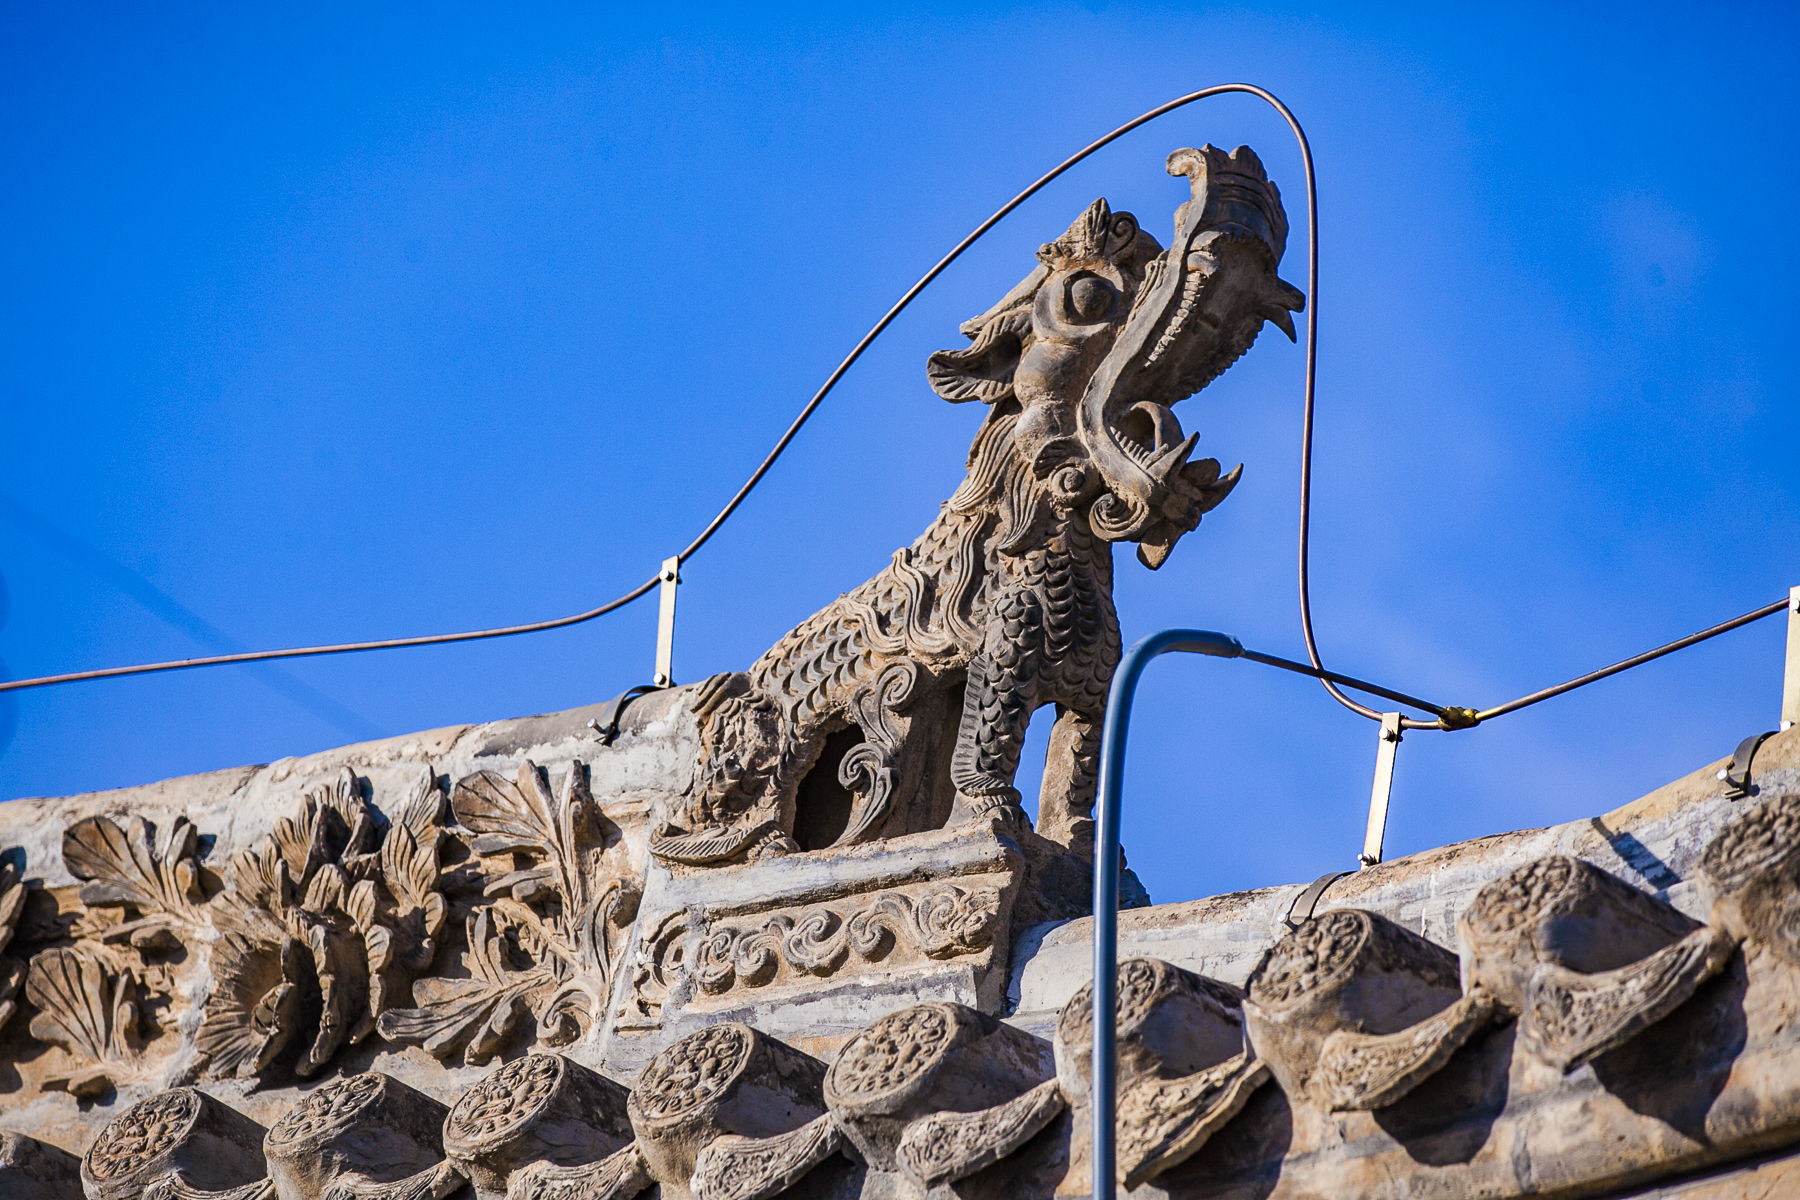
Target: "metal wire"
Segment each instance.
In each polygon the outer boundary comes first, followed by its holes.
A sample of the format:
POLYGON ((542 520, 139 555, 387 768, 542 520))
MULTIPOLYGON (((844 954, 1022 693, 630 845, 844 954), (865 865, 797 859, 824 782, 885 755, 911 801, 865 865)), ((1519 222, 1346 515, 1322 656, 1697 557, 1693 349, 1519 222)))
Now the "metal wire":
MULTIPOLYGON (((1237 92, 1255 95, 1277 108, 1298 137, 1304 158, 1308 201, 1309 255, 1309 288, 1317 289, 1317 211, 1311 149, 1291 112, 1269 92, 1250 84, 1225 84, 1197 91, 1163 104, 1116 128, 1049 171, 985 220, 914 284, 856 345, 796 417, 774 447, 728 503, 677 557, 683 564, 710 540, 765 476, 833 388, 869 346, 921 292, 991 228, 1051 182, 1099 150, 1142 125, 1203 98, 1237 92)), ((75 672, 0 683, 0 693, 53 685, 221 665, 444 644, 512 636, 576 625, 602 616, 656 589, 660 573, 629 592, 601 606, 570 616, 527 624, 447 634, 222 655, 75 672)), ((1316 669, 1323 671, 1312 637, 1306 590, 1306 516, 1308 507, 1313 384, 1316 343, 1316 318, 1308 318, 1305 436, 1303 443, 1301 546, 1302 619, 1309 652, 1316 669)), ((1379 715, 1350 701, 1324 679, 1327 690, 1352 709, 1374 717, 1379 715)))
POLYGON ((1241 656, 1252 661, 1321 679, 1372 694, 1429 712, 1440 717, 1447 711, 1445 707, 1436 705, 1401 692, 1337 673, 1327 671, 1279 657, 1245 649, 1241 656))
POLYGON ((1790 600, 1784 599, 1710 628, 1566 682, 1489 709, 1479 711, 1476 715, 1477 720, 1483 721, 1521 709, 1597 681, 1787 609, 1790 600))

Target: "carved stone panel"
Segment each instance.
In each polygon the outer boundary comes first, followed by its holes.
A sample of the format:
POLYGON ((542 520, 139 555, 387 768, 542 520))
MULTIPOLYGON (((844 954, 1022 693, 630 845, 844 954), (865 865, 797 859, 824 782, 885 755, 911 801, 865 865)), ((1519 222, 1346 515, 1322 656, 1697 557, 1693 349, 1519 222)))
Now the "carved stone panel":
POLYGON ((825 1097, 835 1119, 866 1162, 881 1170, 899 1171, 898 1147, 908 1126, 919 1118, 942 1112, 972 1113, 1007 1103, 1054 1075, 1054 1059, 1040 1040, 963 1005, 930 1002, 896 1012, 867 1027, 843 1046, 825 1079, 825 1097))
POLYGON ((770 1139, 793 1133, 825 1114, 821 1090, 825 1064, 746 1025, 724 1021, 682 1038, 657 1055, 644 1070, 630 1093, 629 1111, 638 1146, 649 1171, 670 1200, 689 1200, 700 1154, 723 1138, 770 1139))
POLYGON ((330 783, 306 792, 294 810, 263 842, 234 856, 228 889, 211 907, 220 939, 213 959, 219 982, 208 1000, 196 1044, 214 1074, 256 1075, 312 1029, 311 1043, 301 1047, 294 1069, 303 1077, 321 1072, 341 1047, 366 1040, 386 1010, 403 1000, 413 976, 432 966, 447 907, 438 890, 443 798, 430 768, 423 769, 383 821, 354 772, 345 767, 330 783), (315 987, 318 997, 316 1024, 305 1020, 315 987))
POLYGON ((592 797, 582 764, 572 763, 553 792, 546 772, 527 759, 512 780, 487 770, 463 779, 455 787, 450 805, 462 828, 474 834, 469 850, 483 865, 481 892, 490 902, 474 909, 466 920, 467 976, 422 978, 412 986, 415 1007, 392 1009, 380 1017, 379 1032, 389 1040, 419 1045, 439 1058, 460 1057, 469 1064, 486 1063, 528 1028, 546 1045, 564 1046, 587 1034, 604 1015, 639 893, 616 828, 592 797))
POLYGON ((442 1131, 448 1108, 388 1075, 372 1072, 331 1081, 310 1092, 270 1128, 262 1147, 280 1200, 320 1200, 335 1182, 391 1184, 434 1167, 443 1160, 442 1131))
POLYGON ((267 1174, 261 1146, 267 1130, 212 1096, 193 1088, 179 1088, 157 1093, 123 1111, 99 1133, 81 1161, 81 1179, 89 1200, 140 1200, 149 1186, 172 1175, 185 1188, 222 1191, 253 1183, 267 1174))
POLYGON ((442 1145, 447 1155, 470 1180, 480 1200, 497 1200, 506 1195, 509 1176, 536 1161, 572 1168, 598 1162, 622 1148, 631 1138, 624 1087, 558 1054, 533 1053, 496 1068, 458 1100, 444 1121, 442 1145))

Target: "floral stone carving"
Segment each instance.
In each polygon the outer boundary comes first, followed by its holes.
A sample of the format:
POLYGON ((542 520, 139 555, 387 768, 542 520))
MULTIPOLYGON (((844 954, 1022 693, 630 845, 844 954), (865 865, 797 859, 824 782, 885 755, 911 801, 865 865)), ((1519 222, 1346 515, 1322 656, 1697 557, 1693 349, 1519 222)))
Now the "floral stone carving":
POLYGON ((195 1088, 177 1088, 159 1093, 126 1109, 100 1132, 81 1161, 81 1179, 90 1200, 139 1200, 155 1189, 174 1200, 195 1192, 224 1191, 253 1185, 265 1175, 262 1145, 266 1130, 241 1113, 195 1088))
POLYGON ((422 768, 409 794, 394 807, 385 826, 353 772, 345 767, 331 783, 305 793, 292 817, 283 819, 259 846, 240 852, 232 862, 230 889, 214 904, 220 937, 213 956, 219 982, 208 1002, 197 1042, 215 1074, 254 1075, 268 1066, 300 1032, 310 988, 318 987, 320 1014, 312 1042, 300 1053, 295 1070, 304 1077, 322 1070, 342 1044, 365 1040, 383 1013, 403 1000, 412 977, 428 968, 436 955, 447 906, 437 890, 443 799, 432 770, 422 768))
POLYGON ((51 947, 33 956, 26 979, 26 996, 38 1010, 29 1027, 34 1037, 62 1048, 80 1065, 50 1079, 77 1096, 98 1096, 120 1082, 142 1077, 148 1068, 141 1058, 145 1039, 156 1032, 148 1011, 168 1004, 173 986, 166 962, 170 954, 210 937, 210 920, 196 856, 198 831, 186 819, 176 818, 160 839, 151 823, 135 817, 122 827, 104 816, 81 821, 63 833, 62 853, 69 872, 84 882, 78 893, 84 908, 69 931, 74 945, 51 947))
POLYGON ((619 832, 594 801, 580 764, 573 764, 554 795, 543 771, 527 760, 514 781, 483 771, 456 784, 451 806, 461 826, 474 833, 472 853, 490 861, 504 858, 506 866, 485 873, 484 892, 492 902, 470 915, 467 925, 469 979, 423 979, 413 986, 417 1007, 390 1011, 379 1020, 383 1037, 419 1045, 442 1059, 461 1050, 465 1061, 476 1065, 492 1058, 527 1012, 535 1015, 541 1039, 549 1045, 567 1045, 589 1030, 605 1010, 639 895, 619 845, 619 832), (529 860, 528 866, 513 868, 517 856, 529 860))
POLYGON ((936 393, 951 402, 981 401, 990 410, 970 452, 967 477, 934 523, 881 573, 795 628, 745 673, 715 676, 694 697, 704 748, 686 809, 651 839, 651 851, 670 864, 696 867, 908 833, 992 814, 1023 823, 1014 777, 1031 713, 1053 703, 1059 715, 1038 830, 1049 842, 1087 854, 1100 725, 1120 642, 1112 595, 1112 543, 1133 541, 1152 570, 1238 482, 1213 459, 1189 461, 1198 437, 1184 434, 1169 406, 1205 386, 1249 348, 1266 320, 1288 331, 1304 297, 1276 276, 1288 230, 1278 191, 1247 147, 1228 154, 1210 146, 1171 154, 1167 169, 1191 183, 1167 251, 1129 215, 1096 200, 1059 238, 1040 247, 1037 267, 989 311, 963 325, 970 347, 931 355, 927 375, 936 393), (844 802, 828 813, 800 811, 803 785, 817 771, 844 802))

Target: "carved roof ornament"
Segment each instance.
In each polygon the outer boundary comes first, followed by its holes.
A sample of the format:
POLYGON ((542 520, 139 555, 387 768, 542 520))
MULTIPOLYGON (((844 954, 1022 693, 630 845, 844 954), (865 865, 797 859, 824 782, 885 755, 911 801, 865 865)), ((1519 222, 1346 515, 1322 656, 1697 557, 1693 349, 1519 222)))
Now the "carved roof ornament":
MULTIPOLYGON (((1119 1112, 1118 1177, 1122 1186, 1132 1189, 1178 1166, 1193 1155, 1240 1110, 1269 1077, 1268 1066, 1246 1049, 1239 989, 1152 958, 1132 958, 1120 963, 1116 1014, 1119 1112)), ((1092 1082, 1092 983, 1079 988, 1059 1013, 1054 1050, 1061 1090, 1078 1113, 1071 1127, 1072 1178, 1083 1177, 1092 1126, 1089 1105, 1092 1082)))
POLYGON ((195 1192, 225 1192, 241 1188, 272 1200, 273 1187, 263 1182, 266 1170, 261 1150, 265 1129, 229 1106, 196 1088, 178 1088, 158 1093, 126 1109, 103 1128, 81 1160, 81 1180, 89 1200, 144 1200, 150 1196, 181 1200, 195 1192))
POLYGON ((824 1063, 742 1023, 724 1022, 706 1027, 673 1043, 645 1067, 629 1097, 630 1119, 647 1172, 671 1200, 719 1200, 727 1195, 742 1200, 773 1195, 801 1159, 813 1163, 837 1148, 831 1134, 811 1125, 826 1112, 821 1093, 824 1063), (715 1155, 699 1178, 703 1153, 727 1139, 724 1156, 715 1155))
POLYGON ((451 1162, 471 1181, 479 1197, 507 1196, 509 1176, 526 1165, 541 1162, 554 1167, 580 1168, 614 1154, 633 1138, 625 1110, 626 1090, 615 1082, 558 1054, 532 1053, 509 1062, 491 1072, 458 1100, 443 1123, 443 1146, 451 1162))
MULTIPOLYGON (((1058 960, 1015 951, 1023 927, 1084 911, 1100 713, 1119 650, 1110 543, 1131 540, 1152 568, 1235 484, 1181 429, 1170 407, 1227 368, 1268 320, 1289 331, 1301 298, 1276 275, 1287 232, 1278 194, 1252 153, 1207 147, 1170 156, 1189 189, 1167 249, 1103 199, 1086 207, 1000 303, 963 326, 969 345, 930 357, 929 382, 946 399, 987 405, 961 484, 927 531, 875 577, 798 626, 748 669, 640 701, 633 734, 596 747, 571 713, 457 732, 434 769, 437 739, 373 747, 354 769, 287 762, 246 775, 232 803, 276 803, 282 818, 220 848, 173 808, 90 816, 65 830, 59 886, 26 885, 11 857, 0 866, 0 1020, 17 1046, 22 1099, 96 1131, 82 1161, 21 1136, 0 1136, 0 1194, 114 1200, 628 1200, 767 1200, 796 1195, 1050 1198, 1087 1181, 1093 994, 1078 987, 1053 1024, 1041 977, 1036 1004, 1002 1021, 1008 984, 1058 960), (1013 785, 1026 721, 1045 704, 1059 707, 1034 830, 1013 785), (443 1100, 459 1063, 495 1066, 443 1100)), ((1416 918, 1417 878, 1392 864, 1362 892, 1368 908, 1328 911, 1232 954, 1262 955, 1242 990, 1151 958, 1119 968, 1118 1183, 1174 1195, 1223 1189, 1382 1194, 1598 1194, 1794 1140, 1800 1024, 1790 1020, 1800 962, 1800 799, 1766 769, 1753 806, 1707 795, 1650 827, 1672 877, 1692 876, 1712 905, 1705 924, 1572 854, 1522 862, 1521 839, 1464 848, 1432 873, 1428 932, 1456 914, 1461 957, 1373 909, 1416 918)), ((1218 905, 1155 927, 1160 938, 1214 924, 1218 905)), ((1595 847, 1584 826, 1547 844, 1595 847)))
POLYGON ((1288 231, 1278 192, 1249 148, 1227 153, 1211 147, 1175 151, 1167 168, 1190 183, 1167 251, 1128 214, 1097 200, 1038 252, 1039 264, 993 308, 961 327, 972 345, 931 355, 927 379, 942 398, 991 406, 969 454, 967 477, 930 527, 885 570, 794 629, 746 672, 709 679, 693 698, 705 745, 687 806, 652 837, 651 851, 670 865, 697 869, 821 847, 797 842, 796 805, 801 782, 814 769, 831 771, 850 796, 849 813, 828 844, 840 846, 971 820, 1023 821, 1013 780, 1030 714, 1047 703, 1060 706, 1070 766, 1057 774, 1065 785, 1041 804, 1039 834, 1079 854, 1086 853, 1100 717, 1121 647, 1113 604, 1111 542, 1130 541, 1153 570, 1236 484, 1238 470, 1222 476, 1216 459, 1189 461, 1198 437, 1184 434, 1170 406, 1206 385, 1248 349, 1267 320, 1288 332, 1304 297, 1276 275, 1288 231), (861 740, 837 761, 821 761, 832 735, 854 729, 861 740))
POLYGON ((1463 996, 1456 957, 1446 950, 1376 914, 1345 908, 1309 918, 1272 947, 1251 975, 1243 1008, 1249 1045, 1265 1060, 1290 1099, 1325 1111, 1368 1110, 1390 1105, 1446 1063, 1452 1054, 1494 1017, 1493 997, 1478 986, 1463 996))

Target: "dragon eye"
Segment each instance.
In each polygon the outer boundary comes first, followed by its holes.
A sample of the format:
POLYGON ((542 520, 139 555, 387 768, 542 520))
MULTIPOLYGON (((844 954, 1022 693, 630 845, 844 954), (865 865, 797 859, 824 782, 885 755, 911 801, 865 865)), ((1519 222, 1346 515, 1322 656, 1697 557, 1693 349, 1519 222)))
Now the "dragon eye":
POLYGON ((1070 309, 1075 318, 1085 323, 1095 322, 1104 318, 1112 311, 1116 298, 1116 291, 1110 282, 1096 275, 1085 273, 1074 278, 1068 286, 1067 295, 1070 309))

